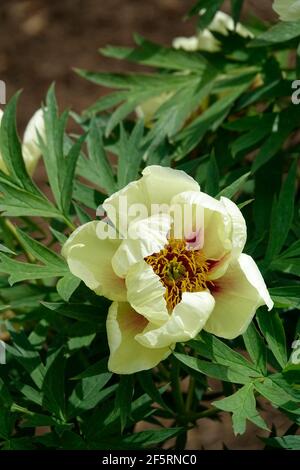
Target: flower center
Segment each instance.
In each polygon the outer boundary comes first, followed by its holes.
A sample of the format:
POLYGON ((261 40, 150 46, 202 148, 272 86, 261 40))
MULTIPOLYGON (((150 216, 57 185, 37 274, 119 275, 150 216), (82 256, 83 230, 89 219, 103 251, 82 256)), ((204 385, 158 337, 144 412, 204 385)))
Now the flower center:
POLYGON ((152 268, 156 274, 160 277, 160 280, 166 289, 165 297, 168 309, 172 311, 181 300, 183 292, 196 292, 206 290, 207 276, 209 265, 201 250, 191 250, 187 249, 187 244, 185 240, 178 240, 170 239, 168 244, 159 252, 148 256, 144 259, 152 268))

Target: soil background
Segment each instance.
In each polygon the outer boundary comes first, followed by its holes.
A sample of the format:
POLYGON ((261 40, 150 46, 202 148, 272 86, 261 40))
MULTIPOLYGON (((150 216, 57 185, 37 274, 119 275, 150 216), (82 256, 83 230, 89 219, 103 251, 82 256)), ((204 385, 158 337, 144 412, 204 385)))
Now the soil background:
MULTIPOLYGON (((78 77, 72 68, 79 68, 102 71, 133 71, 137 68, 132 64, 110 60, 99 55, 98 49, 108 44, 128 46, 133 45, 132 37, 135 32, 162 44, 170 45, 174 37, 194 35, 195 21, 182 21, 183 16, 196 0, 24 0, 0 0, 0 79, 5 81, 7 89, 7 101, 18 89, 23 89, 18 111, 18 124, 21 132, 35 110, 40 106, 51 83, 55 80, 59 105, 61 109, 69 107, 78 112, 91 104, 106 91, 78 77)), ((249 449, 262 448, 264 443, 257 437, 267 435, 250 424, 243 436, 237 437, 233 435, 230 415, 223 414, 220 421, 204 419, 199 422, 199 427, 189 432, 188 449, 223 449, 223 442, 230 449, 249 449)), ((277 17, 272 10, 272 0, 245 0, 243 18, 250 16, 258 17, 267 21, 274 21, 277 17)), ((285 431, 289 424, 286 419, 262 400, 261 405, 264 417, 270 426, 274 424, 280 433, 285 431)), ((44 172, 40 169, 35 176, 43 187, 44 172)), ((144 430, 148 425, 141 422, 137 427, 144 430)), ((225 0, 224 10, 228 11, 230 2, 225 0)))

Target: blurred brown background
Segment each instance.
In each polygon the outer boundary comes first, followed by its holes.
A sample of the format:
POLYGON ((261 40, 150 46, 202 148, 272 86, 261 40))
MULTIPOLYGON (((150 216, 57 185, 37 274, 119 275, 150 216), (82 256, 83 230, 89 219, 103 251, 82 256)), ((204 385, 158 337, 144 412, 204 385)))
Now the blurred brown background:
MULTIPOLYGON (((78 111, 91 104, 101 93, 100 88, 76 76, 72 69, 74 67, 96 70, 134 70, 134 65, 110 60, 99 55, 97 49, 108 44, 121 45, 133 45, 132 36, 135 31, 150 39, 169 45, 174 37, 180 35, 192 35, 194 31, 194 21, 182 21, 183 16, 194 3, 194 0, 151 0, 147 2, 140 0, 0 0, 0 79, 6 81, 8 100, 17 89, 24 89, 19 109, 19 124, 22 129, 30 116, 40 105, 51 82, 56 81, 58 98, 61 107, 71 107, 78 111)), ((266 19, 270 19, 276 17, 272 13, 272 0, 245 0, 244 16, 251 15, 266 19)), ((228 9, 229 0, 223 6, 228 9)))

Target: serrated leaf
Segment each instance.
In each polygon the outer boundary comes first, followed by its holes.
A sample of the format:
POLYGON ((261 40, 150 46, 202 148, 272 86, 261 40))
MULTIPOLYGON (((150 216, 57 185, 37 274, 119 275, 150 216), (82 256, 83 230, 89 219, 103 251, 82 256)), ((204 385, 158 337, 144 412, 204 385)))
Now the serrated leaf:
POLYGON ((213 378, 228 382, 239 383, 243 384, 247 383, 251 380, 248 375, 241 372, 237 371, 232 367, 228 367, 224 365, 214 363, 198 359, 184 354, 174 353, 174 354, 178 360, 190 368, 198 372, 213 378))
POLYGON ((115 402, 115 406, 118 411, 119 409, 120 415, 121 429, 121 433, 123 432, 126 426, 128 418, 130 417, 132 400, 134 391, 134 386, 133 377, 130 375, 125 375, 120 377, 120 380, 116 395, 115 402))
POLYGON ((284 368, 287 362, 286 340, 283 325, 278 313, 273 311, 267 313, 264 309, 257 312, 257 316, 258 322, 260 329, 265 337, 268 344, 271 350, 279 365, 284 368))
POLYGON ((222 410, 233 413, 232 415, 233 427, 235 435, 244 433, 246 429, 246 421, 248 420, 252 422, 257 426, 265 430, 269 430, 266 424, 262 418, 258 413, 256 409, 256 401, 254 395, 254 385, 250 383, 245 385, 234 394, 221 400, 214 401, 212 404, 222 410))
POLYGON ((252 360, 257 367, 262 373, 263 375, 267 375, 267 353, 265 344, 263 339, 257 330, 253 322, 249 326, 246 331, 243 335, 244 343, 245 341, 246 348, 252 360))

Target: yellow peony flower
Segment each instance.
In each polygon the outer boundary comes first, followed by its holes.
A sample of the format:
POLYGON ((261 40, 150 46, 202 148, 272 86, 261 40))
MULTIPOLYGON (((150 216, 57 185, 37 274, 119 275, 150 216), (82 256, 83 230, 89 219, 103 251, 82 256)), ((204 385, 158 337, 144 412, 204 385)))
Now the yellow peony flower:
MULTIPOLYGON (((43 113, 42 109, 40 109, 34 113, 27 126, 24 133, 22 145, 22 152, 26 168, 29 174, 32 175, 34 171, 38 161, 41 155, 41 152, 38 143, 38 132, 42 138, 45 136, 45 131, 43 113)), ((0 152, 0 170, 7 173, 7 169, 0 152)), ((0 124, 3 116, 3 112, 0 108, 0 124)))
POLYGON ((62 251, 72 273, 83 281, 89 288, 113 301, 107 317, 107 331, 110 350, 109 369, 115 373, 128 374, 152 368, 169 355, 177 342, 184 342, 194 338, 202 329, 224 338, 233 339, 246 330, 258 307, 266 304, 269 310, 274 306, 260 272, 252 257, 242 253, 246 239, 246 224, 241 212, 233 202, 223 196, 219 201, 200 191, 198 183, 184 172, 160 166, 149 166, 143 172, 142 178, 129 184, 125 188, 106 199, 103 206, 109 219, 118 227, 118 232, 104 221, 94 221, 79 227, 66 242, 62 251), (145 208, 149 216, 144 213, 141 218, 136 218, 136 207, 145 208), (175 224, 178 206, 183 224, 175 224), (155 214, 150 210, 160 208, 155 214), (123 206, 126 199, 127 207, 123 206))
POLYGON ((273 4, 273 8, 275 12, 279 15, 281 20, 284 21, 296 21, 300 20, 300 0, 275 0, 273 4))

